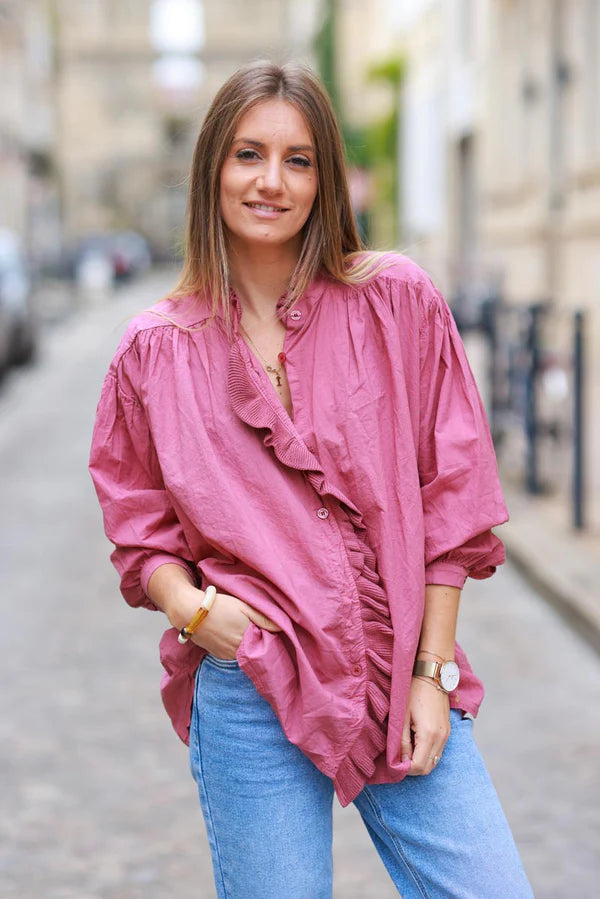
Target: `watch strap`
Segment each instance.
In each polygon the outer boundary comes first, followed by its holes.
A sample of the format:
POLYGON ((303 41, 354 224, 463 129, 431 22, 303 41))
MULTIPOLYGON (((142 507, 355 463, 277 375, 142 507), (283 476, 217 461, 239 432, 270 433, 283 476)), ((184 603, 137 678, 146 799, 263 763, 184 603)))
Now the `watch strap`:
POLYGON ((419 659, 415 661, 412 675, 429 677, 437 681, 439 679, 441 664, 437 662, 419 659))

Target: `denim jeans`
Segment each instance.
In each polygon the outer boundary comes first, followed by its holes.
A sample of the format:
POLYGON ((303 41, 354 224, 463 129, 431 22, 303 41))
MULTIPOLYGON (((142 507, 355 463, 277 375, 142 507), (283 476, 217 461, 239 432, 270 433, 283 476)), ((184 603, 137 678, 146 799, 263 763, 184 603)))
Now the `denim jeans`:
MULTIPOLYGON (((197 783, 211 851, 218 899, 332 899, 332 783, 299 749, 288 741, 271 707, 235 662, 207 655, 198 669, 190 741, 191 770, 197 783)), ((402 899, 524 899, 533 895, 519 859, 516 847, 493 786, 473 740, 471 720, 451 710, 451 734, 439 765, 427 776, 408 777, 399 783, 365 786, 354 802, 402 899)))

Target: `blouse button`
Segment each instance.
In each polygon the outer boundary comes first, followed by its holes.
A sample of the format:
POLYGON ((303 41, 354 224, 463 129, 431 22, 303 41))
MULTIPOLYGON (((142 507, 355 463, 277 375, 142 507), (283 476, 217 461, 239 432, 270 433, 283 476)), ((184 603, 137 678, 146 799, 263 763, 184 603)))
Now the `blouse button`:
POLYGON ((297 309, 293 309, 289 314, 291 319, 295 321, 297 321, 301 318, 302 314, 302 312, 301 311, 297 309))
POLYGON ((362 670, 361 666, 357 664, 353 666, 351 670, 353 675, 354 676, 359 676, 362 674, 362 670))
POLYGON ((283 364, 284 363, 285 363, 287 357, 286 356, 285 352, 280 352, 278 355, 278 361, 283 364))
POLYGON ((322 507, 318 509, 317 513, 316 513, 319 518, 323 520, 327 519, 329 515, 329 511, 326 508, 322 507))

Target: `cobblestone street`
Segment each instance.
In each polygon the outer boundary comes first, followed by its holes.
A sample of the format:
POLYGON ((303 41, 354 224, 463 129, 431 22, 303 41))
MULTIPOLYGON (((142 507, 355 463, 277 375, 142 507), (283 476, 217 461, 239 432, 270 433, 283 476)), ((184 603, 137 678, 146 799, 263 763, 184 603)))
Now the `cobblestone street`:
MULTIPOLYGON (((120 596, 87 466, 91 429, 101 381, 128 317, 165 294, 174 279, 171 273, 158 273, 51 327, 38 367, 12 374, 0 391, 1 573, 0 628, 3 686, 0 702, 0 770, 3 811, 0 821, 0 898, 18 899, 214 899, 209 851, 185 748, 174 735, 160 701, 157 642, 166 622, 162 616, 128 608, 120 596)), ((600 660, 508 565, 493 578, 466 585, 459 624, 459 638, 488 693, 474 730, 509 818, 537 899, 576 899, 599 894, 600 792, 600 660)), ((336 807, 335 899, 388 899, 397 896, 355 810, 336 807)))

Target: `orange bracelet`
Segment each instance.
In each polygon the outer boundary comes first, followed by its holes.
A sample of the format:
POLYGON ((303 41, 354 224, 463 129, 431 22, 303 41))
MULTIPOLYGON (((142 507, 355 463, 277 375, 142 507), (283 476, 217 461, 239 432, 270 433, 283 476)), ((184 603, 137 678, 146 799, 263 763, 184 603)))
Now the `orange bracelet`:
POLYGON ((178 642, 182 644, 186 643, 197 629, 208 614, 214 602, 217 592, 215 587, 211 585, 206 588, 204 600, 198 610, 189 623, 181 629, 178 638, 178 642))

